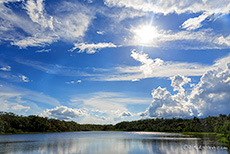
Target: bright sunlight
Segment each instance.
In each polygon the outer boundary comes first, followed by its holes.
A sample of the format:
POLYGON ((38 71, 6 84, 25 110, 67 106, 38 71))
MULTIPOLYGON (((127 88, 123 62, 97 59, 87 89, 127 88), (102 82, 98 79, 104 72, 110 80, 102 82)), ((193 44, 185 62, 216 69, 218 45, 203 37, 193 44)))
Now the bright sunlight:
POLYGON ((154 38, 155 38, 159 35, 158 34, 156 27, 147 25, 144 25, 140 26, 133 30, 135 31, 133 31, 135 35, 135 40, 139 42, 139 43, 148 44, 152 42, 154 38))

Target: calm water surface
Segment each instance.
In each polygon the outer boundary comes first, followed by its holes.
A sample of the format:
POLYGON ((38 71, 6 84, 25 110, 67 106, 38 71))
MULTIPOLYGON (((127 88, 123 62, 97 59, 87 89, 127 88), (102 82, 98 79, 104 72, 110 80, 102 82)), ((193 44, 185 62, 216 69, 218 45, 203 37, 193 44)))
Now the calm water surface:
POLYGON ((184 136, 180 134, 170 133, 142 132, 114 132, 93 131, 89 132, 79 132, 57 133, 33 134, 2 135, 0 135, 0 153, 3 154, 68 154, 194 154, 198 153, 205 154, 230 154, 229 150, 225 147, 214 140, 209 138, 197 138, 188 136, 184 136))

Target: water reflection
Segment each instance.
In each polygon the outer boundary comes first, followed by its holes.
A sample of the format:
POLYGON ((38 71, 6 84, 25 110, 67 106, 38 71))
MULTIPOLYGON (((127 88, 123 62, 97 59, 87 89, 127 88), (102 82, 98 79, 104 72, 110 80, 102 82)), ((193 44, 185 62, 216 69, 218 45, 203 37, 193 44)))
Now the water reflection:
POLYGON ((84 154, 138 154, 142 153, 149 154, 181 154, 179 153, 188 154, 195 154, 199 153, 206 154, 215 154, 213 153, 227 154, 228 152, 223 146, 219 144, 214 141, 207 138, 203 139, 199 138, 191 138, 186 136, 182 136, 178 134, 158 133, 149 133, 131 132, 133 133, 125 132, 74 132, 70 133, 63 133, 41 134, 2 135, 0 135, 0 153, 8 154, 15 153, 54 154, 77 154, 75 153, 84 154))

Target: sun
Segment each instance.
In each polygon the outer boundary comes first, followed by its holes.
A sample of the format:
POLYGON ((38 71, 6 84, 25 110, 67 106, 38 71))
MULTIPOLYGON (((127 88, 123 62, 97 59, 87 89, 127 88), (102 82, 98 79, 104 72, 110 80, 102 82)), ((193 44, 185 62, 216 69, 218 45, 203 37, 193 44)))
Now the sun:
POLYGON ((143 25, 141 26, 140 26, 134 29, 133 31, 135 36, 134 36, 136 41, 138 41, 138 43, 148 44, 154 41, 158 35, 158 33, 156 27, 148 25, 143 25))

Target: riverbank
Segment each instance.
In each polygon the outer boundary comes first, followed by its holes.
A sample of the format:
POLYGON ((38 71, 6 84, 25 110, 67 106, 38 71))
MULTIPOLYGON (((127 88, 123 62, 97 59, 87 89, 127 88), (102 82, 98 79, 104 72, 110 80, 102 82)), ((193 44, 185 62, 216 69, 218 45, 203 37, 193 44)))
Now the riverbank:
POLYGON ((227 139, 224 134, 211 132, 183 132, 180 134, 187 135, 201 138, 206 137, 212 138, 216 138, 216 139, 218 142, 223 144, 223 145, 228 147, 229 149, 230 147, 230 143, 227 139))
POLYGON ((226 144, 230 144, 230 115, 219 115, 219 117, 209 117, 198 119, 200 118, 195 117, 191 119, 184 119, 178 118, 166 119, 162 118, 148 119, 133 121, 126 121, 118 123, 114 125, 110 124, 105 125, 97 124, 80 124, 73 121, 67 121, 55 119, 51 119, 46 117, 41 117, 36 115, 24 116, 19 116, 12 113, 0 112, 0 134, 11 134, 34 133, 44 133, 61 132, 84 131, 137 131, 160 132, 164 132, 183 133, 191 135, 208 135, 215 134, 218 138, 219 141, 226 144))

